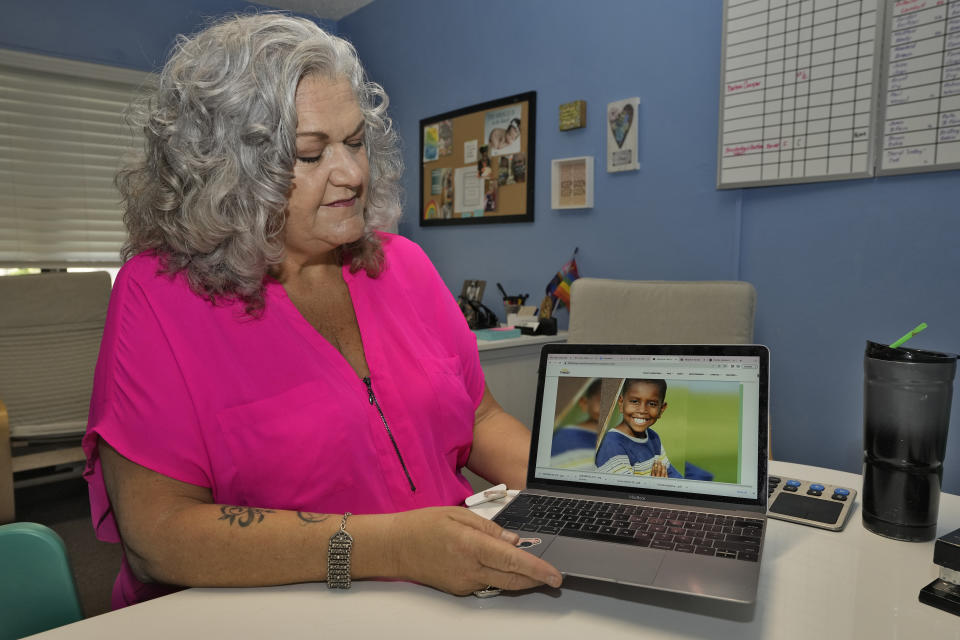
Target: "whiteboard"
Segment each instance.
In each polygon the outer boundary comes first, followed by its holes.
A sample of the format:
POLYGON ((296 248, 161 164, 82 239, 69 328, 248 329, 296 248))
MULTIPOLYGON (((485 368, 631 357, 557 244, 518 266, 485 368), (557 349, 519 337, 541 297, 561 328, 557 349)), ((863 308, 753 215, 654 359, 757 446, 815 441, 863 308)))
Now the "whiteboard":
POLYGON ((880 0, 725 0, 724 8, 717 188, 734 188, 870 177, 874 172, 875 129, 878 101, 876 88, 880 77, 884 2, 880 0))
POLYGON ((883 60, 883 114, 879 174, 892 174, 955 169, 960 168, 960 0, 896 0, 892 5, 886 24, 885 39, 888 44, 883 60))

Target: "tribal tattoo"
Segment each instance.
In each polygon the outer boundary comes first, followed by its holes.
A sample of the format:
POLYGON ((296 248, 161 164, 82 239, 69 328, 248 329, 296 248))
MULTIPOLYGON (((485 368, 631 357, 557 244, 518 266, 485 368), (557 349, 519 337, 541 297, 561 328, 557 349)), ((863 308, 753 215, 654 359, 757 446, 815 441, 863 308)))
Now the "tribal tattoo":
POLYGON ((230 525, 237 524, 241 527, 247 527, 255 522, 258 523, 263 521, 265 514, 275 512, 272 510, 258 508, 235 506, 222 505, 221 510, 222 515, 218 520, 228 520, 230 525))
POLYGON ((297 511, 297 515, 303 523, 308 524, 321 523, 325 521, 330 517, 329 514, 324 514, 311 512, 297 511))

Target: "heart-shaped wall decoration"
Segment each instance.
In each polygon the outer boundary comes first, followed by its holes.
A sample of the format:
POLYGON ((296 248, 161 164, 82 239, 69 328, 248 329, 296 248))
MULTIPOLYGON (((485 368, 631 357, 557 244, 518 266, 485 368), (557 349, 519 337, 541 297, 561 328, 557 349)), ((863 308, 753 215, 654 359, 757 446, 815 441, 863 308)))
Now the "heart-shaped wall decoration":
POLYGON ((615 141, 616 141, 618 148, 621 148, 631 127, 634 114, 634 110, 632 104, 626 104, 618 111, 611 110, 608 114, 609 124, 615 141))

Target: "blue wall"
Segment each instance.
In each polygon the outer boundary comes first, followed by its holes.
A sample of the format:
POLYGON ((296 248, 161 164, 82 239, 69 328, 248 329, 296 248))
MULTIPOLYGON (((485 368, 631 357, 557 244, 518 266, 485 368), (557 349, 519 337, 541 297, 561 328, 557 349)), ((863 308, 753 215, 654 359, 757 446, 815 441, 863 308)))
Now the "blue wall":
MULTIPOLYGON (((325 24, 355 42, 372 76, 387 88, 405 148, 409 201, 401 232, 423 245, 454 292, 467 277, 488 280, 487 305, 500 311, 494 283, 539 299, 546 283, 577 245, 583 275, 635 279, 745 279, 759 290, 756 339, 770 346, 773 354, 773 444, 778 459, 860 471, 863 340, 893 340, 923 319, 931 328, 912 342, 931 349, 960 351, 960 300, 954 274, 960 272, 960 181, 956 172, 734 191, 715 190, 717 121, 721 34, 721 2, 704 0, 611 0, 590 5, 577 0, 487 0, 483 3, 436 0, 379 0, 336 24, 325 24), (421 229, 417 224, 419 119, 529 89, 538 91, 538 113, 535 223, 421 229), (607 102, 640 95, 641 171, 607 175, 603 166, 603 113, 607 102), (549 209, 549 161, 553 158, 593 154, 597 163, 595 207, 587 212, 555 212, 549 209), (557 105, 576 99, 587 99, 589 127, 571 132, 557 131, 557 105)), ((205 16, 248 8, 241 0, 175 0, 154 4, 66 0, 37 0, 4 7, 0 46, 142 69, 154 69, 169 49, 175 33, 195 31, 205 16)), ((951 435, 944 474, 946 490, 960 494, 960 434, 951 435)), ((960 394, 955 394, 952 431, 960 424, 960 394)))
MULTIPOLYGON (((744 279, 759 290, 755 338, 772 349, 772 427, 775 458, 859 472, 861 463, 862 401, 862 356, 865 339, 892 341, 923 320, 931 327, 910 344, 955 352, 960 350, 960 248, 960 181, 956 172, 733 191, 715 190, 722 2, 702 0, 612 0, 588 5, 579 0, 488 0, 482 3, 435 0, 378 1, 338 22, 341 34, 355 42, 373 78, 387 87, 406 147, 408 208, 401 231, 424 246, 452 290, 458 291, 464 278, 487 279, 486 304, 499 311, 495 282, 539 300, 544 286, 577 245, 582 275, 634 279, 744 279), (538 91, 535 223, 426 228, 417 226, 419 119, 529 89, 538 91), (603 116, 607 102, 640 95, 641 171, 607 175, 603 157, 603 116), (550 158, 593 154, 596 160, 595 207, 588 212, 554 212, 549 207, 550 158), (587 100, 589 127, 571 132, 557 131, 557 105, 576 99, 587 100)), ((950 436, 944 476, 946 490, 960 493, 960 432, 950 436)), ((955 393, 952 431, 960 429, 960 393, 955 393)))
MULTIPOLYGON (((0 47, 89 62, 119 66, 147 71, 157 71, 163 64, 177 34, 194 32, 200 29, 211 16, 267 9, 239 0, 166 0, 162 2, 129 2, 121 0, 29 0, 3 3, 0 25, 0 47)), ((336 34, 336 22, 317 20, 320 24, 336 34)))

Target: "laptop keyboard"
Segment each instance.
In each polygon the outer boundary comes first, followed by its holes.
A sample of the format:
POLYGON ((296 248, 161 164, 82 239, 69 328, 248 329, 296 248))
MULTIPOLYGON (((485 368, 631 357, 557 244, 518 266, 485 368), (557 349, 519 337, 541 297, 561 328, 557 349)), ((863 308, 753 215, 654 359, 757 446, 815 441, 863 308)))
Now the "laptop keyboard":
POLYGON ((717 514, 582 500, 540 495, 520 494, 494 518, 495 522, 506 529, 519 530, 633 545, 643 547, 751 561, 758 561, 764 520, 726 516, 717 514))

